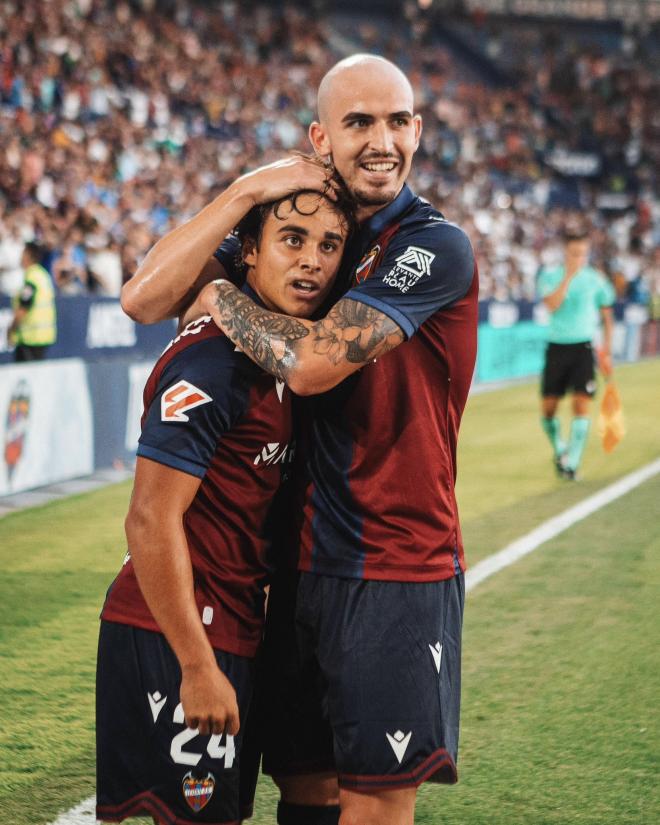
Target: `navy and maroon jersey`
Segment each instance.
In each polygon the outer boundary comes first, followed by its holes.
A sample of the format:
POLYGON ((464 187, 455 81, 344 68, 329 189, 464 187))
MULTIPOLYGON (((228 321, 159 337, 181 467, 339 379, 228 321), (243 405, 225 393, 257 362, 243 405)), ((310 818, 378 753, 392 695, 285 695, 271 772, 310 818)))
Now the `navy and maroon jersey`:
POLYGON ((311 399, 311 423, 305 447, 307 478, 301 505, 298 544, 300 570, 335 576, 400 581, 431 581, 449 578, 465 566, 455 493, 457 436, 474 369, 477 343, 478 273, 468 236, 406 186, 395 200, 365 223, 347 255, 351 284, 345 298, 365 303, 394 319, 408 340, 358 371, 330 391, 311 399))
MULTIPOLYGON (((268 521, 273 500, 292 458, 291 397, 287 388, 243 356, 208 317, 190 324, 162 354, 147 382, 144 393, 144 410, 138 455, 200 478, 201 485, 183 521, 194 573, 196 601, 212 647, 243 656, 254 656, 262 635, 264 587, 269 571, 268 521)), ((110 589, 101 618, 150 630, 159 630, 141 594, 130 557, 110 589)))

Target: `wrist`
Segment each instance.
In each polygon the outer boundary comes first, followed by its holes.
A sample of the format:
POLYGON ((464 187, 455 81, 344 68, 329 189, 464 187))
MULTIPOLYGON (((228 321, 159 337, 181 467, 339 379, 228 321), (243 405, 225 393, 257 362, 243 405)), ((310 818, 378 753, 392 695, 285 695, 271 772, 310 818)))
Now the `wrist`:
POLYGON ((258 203, 258 192, 255 184, 255 177, 251 172, 235 180, 227 189, 226 193, 237 207, 242 209, 245 214, 258 203))

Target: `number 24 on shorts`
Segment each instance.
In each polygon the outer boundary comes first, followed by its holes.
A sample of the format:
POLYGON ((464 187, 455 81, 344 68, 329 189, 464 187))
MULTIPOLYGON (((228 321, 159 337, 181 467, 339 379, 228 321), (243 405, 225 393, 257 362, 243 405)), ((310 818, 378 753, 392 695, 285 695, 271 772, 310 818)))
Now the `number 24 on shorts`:
MULTIPOLYGON (((186 728, 171 739, 170 754, 175 763, 185 765, 196 766, 202 758, 202 753, 184 750, 183 746, 194 739, 199 735, 197 730, 186 728)), ((230 734, 215 734, 210 737, 206 750, 209 756, 214 759, 224 759, 224 769, 232 768, 235 756, 235 750, 234 737, 230 734), (220 744, 223 735, 225 736, 226 742, 224 746, 220 744)), ((185 718, 182 705, 180 702, 174 711, 173 720, 174 724, 185 724, 185 718)))

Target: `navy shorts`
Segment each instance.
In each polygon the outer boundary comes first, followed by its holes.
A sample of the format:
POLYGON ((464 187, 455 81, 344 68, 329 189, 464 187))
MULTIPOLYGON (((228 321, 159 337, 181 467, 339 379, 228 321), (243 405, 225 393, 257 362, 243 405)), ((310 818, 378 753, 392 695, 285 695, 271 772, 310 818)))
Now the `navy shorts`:
MULTIPOLYGON (((177 659, 163 635, 126 625, 102 621, 99 639, 96 706, 97 724, 97 819, 118 822, 131 816, 150 815, 169 825, 190 825, 194 823, 233 824, 250 815, 254 783, 251 776, 242 775, 241 755, 243 734, 250 704, 253 681, 253 660, 216 650, 216 661, 236 690, 242 727, 237 736, 202 736, 186 727, 179 699, 180 671, 177 659), (246 796, 242 794, 242 785, 248 789, 246 796)), ((251 764, 248 773, 257 768, 251 764)))
POLYGON ((593 397, 596 389, 594 361, 594 353, 590 342, 572 344, 565 344, 549 343, 546 349, 541 391, 543 397, 563 397, 568 390, 593 397))
POLYGON ((357 580, 301 573, 297 584, 292 574, 280 574, 272 584, 260 667, 258 712, 263 740, 263 770, 274 777, 336 770, 341 788, 363 791, 415 787, 425 781, 452 783, 457 781, 456 765, 459 729, 461 633, 464 598, 463 574, 444 581, 421 583, 357 580))

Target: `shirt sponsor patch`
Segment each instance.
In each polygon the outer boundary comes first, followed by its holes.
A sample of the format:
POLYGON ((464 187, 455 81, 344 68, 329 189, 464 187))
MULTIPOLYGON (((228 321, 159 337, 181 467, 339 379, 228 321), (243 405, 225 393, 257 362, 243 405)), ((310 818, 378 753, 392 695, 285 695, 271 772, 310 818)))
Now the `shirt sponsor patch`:
POLYGON ((431 275, 431 264, 436 256, 427 250, 414 246, 409 246, 403 253, 396 258, 394 267, 383 280, 388 285, 396 288, 405 293, 423 277, 431 275))
POLYGON ((189 418, 187 412, 201 405, 208 403, 213 400, 209 395, 186 380, 181 380, 163 392, 161 399, 161 421, 166 422, 188 422, 189 418))

